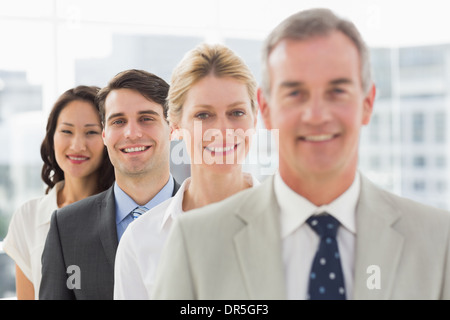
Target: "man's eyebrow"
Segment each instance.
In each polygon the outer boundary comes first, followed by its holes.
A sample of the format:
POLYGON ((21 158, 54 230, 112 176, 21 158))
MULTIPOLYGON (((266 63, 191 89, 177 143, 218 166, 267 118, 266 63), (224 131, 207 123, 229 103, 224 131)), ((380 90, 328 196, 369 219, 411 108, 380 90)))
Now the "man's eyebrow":
MULTIPOLYGON (((285 81, 280 84, 280 87, 285 88, 289 88, 300 87, 305 85, 305 83, 300 81, 285 81)), ((330 85, 349 84, 353 83, 354 82, 350 79, 346 78, 338 78, 333 80, 332 79, 329 83, 330 85)))
POLYGON ((347 84, 351 84, 354 82, 350 79, 346 78, 339 78, 334 80, 333 80, 328 83, 331 85, 347 84))
POLYGON ((107 119, 108 121, 112 119, 113 118, 124 116, 124 113, 114 113, 110 115, 109 115, 107 119))
POLYGON ((144 111, 139 111, 138 114, 140 115, 144 115, 148 114, 153 115, 160 117, 161 115, 157 112, 153 110, 142 110, 144 111))
MULTIPOLYGON (((162 116, 157 112, 153 110, 143 110, 138 112, 138 115, 152 115, 160 117, 162 116)), ((125 113, 121 112, 117 113, 114 113, 110 115, 107 119, 108 120, 110 120, 114 118, 121 117, 125 115, 125 113)))
POLYGON ((299 81, 285 81, 280 84, 280 87, 285 88, 291 88, 304 86, 304 83, 299 81))

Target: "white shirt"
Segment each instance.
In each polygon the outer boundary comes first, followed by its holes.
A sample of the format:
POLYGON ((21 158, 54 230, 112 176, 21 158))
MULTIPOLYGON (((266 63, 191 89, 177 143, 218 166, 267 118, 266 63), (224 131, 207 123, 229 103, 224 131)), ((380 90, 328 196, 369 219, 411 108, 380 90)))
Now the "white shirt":
POLYGON ((39 290, 41 279, 41 259, 50 225, 51 216, 54 211, 58 209, 57 200, 57 193, 64 187, 64 181, 60 181, 53 187, 47 195, 27 201, 15 211, 9 226, 8 233, 3 243, 3 250, 12 258, 22 271, 27 278, 33 283, 36 301, 39 296, 39 290))
POLYGON ((327 212, 338 220, 341 224, 337 236, 337 240, 340 253, 346 290, 346 299, 351 299, 353 291, 354 259, 356 235, 355 218, 356 207, 360 191, 360 178, 359 173, 355 174, 355 179, 350 188, 330 204, 317 207, 309 201, 295 192, 286 185, 278 172, 275 176, 274 187, 275 193, 280 209, 280 213, 283 261, 285 270, 285 280, 288 299, 303 300, 307 297, 308 280, 312 262, 319 243, 319 237, 305 221, 312 215, 327 212))
MULTIPOLYGON (((174 219, 179 215, 183 213, 182 205, 185 191, 190 184, 191 178, 187 178, 182 184, 175 196, 167 200, 145 213, 128 227, 124 233, 119 244, 116 254, 115 266, 114 299, 119 300, 127 300, 150 299, 155 280, 155 273, 162 249, 174 219)), ((245 173, 245 176, 250 185, 255 186, 260 184, 256 178, 249 174, 245 173)))

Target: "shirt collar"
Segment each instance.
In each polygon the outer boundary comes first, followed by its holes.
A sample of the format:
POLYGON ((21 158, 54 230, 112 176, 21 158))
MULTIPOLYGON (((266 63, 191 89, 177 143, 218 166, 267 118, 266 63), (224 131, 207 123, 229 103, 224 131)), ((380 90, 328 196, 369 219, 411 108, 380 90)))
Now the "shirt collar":
POLYGON ((360 176, 358 171, 351 186, 339 197, 329 204, 318 207, 302 196, 296 193, 285 184, 278 172, 275 175, 274 187, 277 200, 281 209, 281 234, 283 238, 287 236, 301 225, 312 215, 326 212, 332 215, 347 229, 353 233, 356 234, 355 219, 355 213, 360 191, 360 176))
POLYGON ((187 177, 183 182, 177 192, 172 198, 168 200, 170 203, 167 208, 164 214, 164 216, 161 222, 160 226, 160 230, 164 229, 166 225, 171 223, 172 219, 173 219, 180 214, 184 212, 182 208, 183 201, 184 197, 184 193, 188 187, 190 183, 191 179, 191 177, 187 177))
POLYGON ((37 212, 39 212, 42 210, 42 212, 47 212, 45 213, 47 214, 38 216, 39 218, 38 225, 41 225, 45 224, 50 223, 51 217, 54 211, 58 209, 57 198, 58 192, 64 187, 65 181, 63 180, 56 183, 46 196, 43 197, 41 202, 39 205, 42 209, 38 209, 37 212))
MULTIPOLYGON (((116 224, 120 223, 130 212, 139 205, 126 193, 118 186, 117 182, 114 182, 114 191, 116 211, 116 224)), ((151 200, 144 205, 146 208, 150 209, 172 196, 174 187, 174 181, 172 175, 170 174, 168 182, 165 185, 151 200)))
MULTIPOLYGON (((182 208, 184 196, 184 194, 189 185, 191 181, 191 177, 187 177, 183 182, 179 189, 175 195, 175 196, 170 199, 170 204, 168 205, 163 218, 160 225, 160 230, 166 227, 166 225, 170 226, 171 221, 178 215, 184 213, 182 208)), ((260 185, 260 181, 252 174, 244 172, 243 175, 247 182, 253 187, 260 185)))

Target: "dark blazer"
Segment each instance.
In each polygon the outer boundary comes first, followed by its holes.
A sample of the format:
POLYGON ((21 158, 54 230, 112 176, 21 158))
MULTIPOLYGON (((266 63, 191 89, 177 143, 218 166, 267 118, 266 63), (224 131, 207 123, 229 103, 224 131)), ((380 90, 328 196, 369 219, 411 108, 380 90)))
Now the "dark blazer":
MULTIPOLYGON (((114 190, 113 186, 106 191, 79 201, 58 210, 52 214, 51 223, 42 257, 42 277, 39 294, 39 299, 71 300, 102 300, 113 299, 114 277, 114 263, 118 241, 116 227, 116 222, 114 190)), ((172 196, 178 191, 180 185, 174 180, 175 184, 172 196)))

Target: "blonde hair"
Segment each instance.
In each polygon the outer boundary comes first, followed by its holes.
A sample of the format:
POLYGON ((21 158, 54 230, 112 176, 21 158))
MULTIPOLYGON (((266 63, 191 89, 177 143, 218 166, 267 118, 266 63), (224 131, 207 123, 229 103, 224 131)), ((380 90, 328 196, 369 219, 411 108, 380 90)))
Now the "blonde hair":
POLYGON ((230 77, 239 81, 246 85, 251 103, 251 107, 254 112, 257 113, 256 97, 257 83, 249 68, 242 59, 226 46, 218 44, 202 44, 187 53, 181 61, 173 71, 168 96, 168 117, 169 123, 176 123, 180 120, 184 103, 188 92, 192 86, 205 77, 212 74, 216 77, 230 77))

